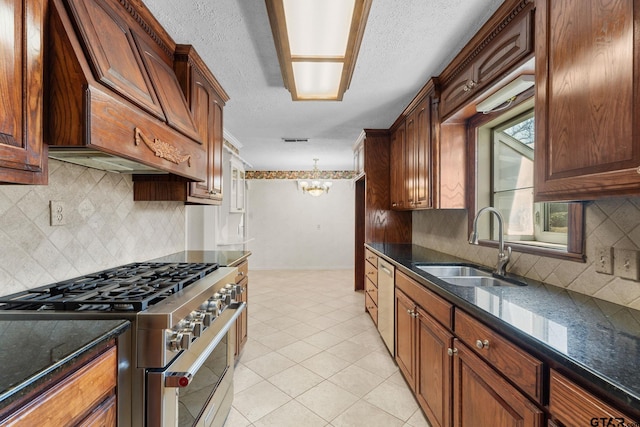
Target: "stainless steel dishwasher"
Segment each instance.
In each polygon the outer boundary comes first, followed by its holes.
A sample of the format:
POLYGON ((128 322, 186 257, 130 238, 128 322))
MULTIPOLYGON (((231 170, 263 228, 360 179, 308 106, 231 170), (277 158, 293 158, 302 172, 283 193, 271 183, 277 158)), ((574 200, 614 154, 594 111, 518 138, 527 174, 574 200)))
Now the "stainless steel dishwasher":
POLYGON ((395 305, 394 296, 394 283, 395 269, 393 265, 385 261, 381 258, 378 258, 378 330, 391 354, 395 358, 395 320, 394 309, 395 305))

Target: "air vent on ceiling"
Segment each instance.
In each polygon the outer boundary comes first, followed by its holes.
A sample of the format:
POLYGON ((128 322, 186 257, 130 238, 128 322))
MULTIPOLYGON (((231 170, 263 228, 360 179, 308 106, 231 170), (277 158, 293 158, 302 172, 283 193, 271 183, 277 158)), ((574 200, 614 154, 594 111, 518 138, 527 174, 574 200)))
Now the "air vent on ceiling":
POLYGON ((283 142, 288 143, 305 143, 309 141, 309 139, 307 138, 282 138, 283 142))

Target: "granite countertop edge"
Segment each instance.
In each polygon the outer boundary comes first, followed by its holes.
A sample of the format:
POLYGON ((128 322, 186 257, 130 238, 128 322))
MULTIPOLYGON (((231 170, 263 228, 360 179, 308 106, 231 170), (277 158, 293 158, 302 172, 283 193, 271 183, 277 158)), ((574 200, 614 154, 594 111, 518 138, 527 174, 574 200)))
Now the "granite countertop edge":
MULTIPOLYGON (((38 387, 45 384, 60 371, 71 366, 80 358, 85 354, 112 339, 118 336, 130 328, 131 324, 128 320, 87 320, 86 322, 104 323, 105 322, 117 322, 115 325, 106 331, 100 333, 92 340, 87 342, 79 348, 55 361, 45 368, 35 372, 16 385, 0 393, 0 412, 10 405, 26 396, 38 387)), ((23 320, 23 322, 29 322, 29 320, 23 320)))
MULTIPOLYGON (((476 266, 473 262, 418 246, 410 244, 393 244, 367 243, 366 247, 385 259, 399 267, 401 271, 447 300, 466 311, 526 349, 529 349, 542 355, 558 366, 550 366, 556 369, 560 366, 583 381, 599 390, 601 395, 613 396, 617 400, 632 408, 640 408, 640 393, 631 389, 630 385, 610 378, 596 369, 559 351, 546 343, 494 315, 451 291, 451 285, 444 283, 432 276, 428 278, 415 270, 414 263, 457 263, 476 266), (415 252, 424 252, 416 257, 415 252), (407 257, 407 251, 412 254, 407 257), (401 257, 397 256, 402 253, 401 257)), ((591 344, 602 346, 610 343, 597 342, 591 344)), ((528 292, 528 286, 518 290, 523 293, 528 292)), ((528 279, 524 280, 529 284, 540 283, 528 279)), ((560 292, 567 292, 564 288, 555 287, 560 292)), ((633 359, 629 358, 629 365, 632 369, 633 359)), ((544 284, 545 289, 554 285, 544 284)), ((640 334, 636 339, 640 340, 640 334)))
POLYGON ((149 260, 151 262, 192 262, 196 263, 200 262, 209 263, 217 263, 221 267, 236 267, 248 258, 252 253, 249 251, 237 251, 215 250, 186 250, 149 260))

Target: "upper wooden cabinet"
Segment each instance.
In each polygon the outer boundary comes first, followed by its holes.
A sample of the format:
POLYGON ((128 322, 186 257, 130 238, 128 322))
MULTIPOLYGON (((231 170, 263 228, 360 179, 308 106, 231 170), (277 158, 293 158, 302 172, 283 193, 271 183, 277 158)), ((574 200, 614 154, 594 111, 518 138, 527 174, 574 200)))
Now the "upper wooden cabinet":
POLYGON ((170 175, 138 175, 134 177, 134 200, 166 200, 181 201, 198 204, 221 204, 223 195, 222 185, 223 177, 223 109, 229 97, 204 62, 191 45, 176 45, 174 70, 184 94, 200 137, 207 149, 206 166, 206 180, 202 182, 187 182, 183 179, 170 175))
POLYGON ((396 128, 391 135, 390 162, 390 176, 391 208, 397 210, 433 208, 432 197, 433 193, 432 184, 432 173, 436 159, 431 155, 435 143, 432 130, 433 126, 432 107, 434 93, 433 89, 416 103, 406 117, 396 128))
POLYGON ((195 181, 204 181, 207 177, 207 152, 172 67, 175 44, 140 1, 131 0, 52 0, 46 50, 44 99, 47 110, 45 117, 45 135, 52 157, 97 168, 132 173, 159 171, 173 174, 195 181))
POLYGON ((43 85, 43 33, 46 1, 42 0, 0 0, 0 41, 0 99, 2 105, 0 109, 0 183, 46 184, 48 180, 46 147, 43 143, 42 125, 43 113, 42 95, 43 85))
POLYGON ((640 55, 638 55, 640 26, 640 1, 634 0, 607 2, 598 1, 564 2, 541 0, 536 3, 536 94, 535 201, 591 200, 609 196, 640 194, 640 55))
POLYGON ((478 97, 497 79, 502 77, 530 57, 534 50, 534 2, 530 0, 508 0, 461 53, 443 73, 440 77, 442 86, 440 105, 440 117, 445 120, 472 99, 478 97), (503 10, 509 13, 505 18, 503 10))

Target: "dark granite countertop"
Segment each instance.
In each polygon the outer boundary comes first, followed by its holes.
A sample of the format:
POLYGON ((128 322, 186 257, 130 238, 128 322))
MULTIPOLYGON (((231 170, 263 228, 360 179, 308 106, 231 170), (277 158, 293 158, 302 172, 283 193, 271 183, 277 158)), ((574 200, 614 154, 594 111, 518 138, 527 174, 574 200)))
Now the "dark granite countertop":
POLYGON ((520 278, 528 286, 506 287, 464 287, 451 285, 417 268, 414 263, 458 263, 474 265, 468 261, 411 244, 367 244, 376 253, 393 262, 403 271, 427 287, 504 334, 548 363, 555 368, 572 374, 583 382, 600 390, 601 394, 619 401, 640 413, 640 315, 639 311, 533 280, 520 278))
POLYGON ((206 263, 217 263, 222 267, 228 266, 231 267, 237 266, 251 255, 251 251, 197 251, 189 250, 176 253, 150 260, 152 262, 183 262, 206 263))
POLYGON ((123 320, 0 320, 0 372, 0 411, 10 404, 26 395, 34 389, 44 385, 62 369, 72 365, 88 351, 96 348, 130 328, 130 321, 123 320))

